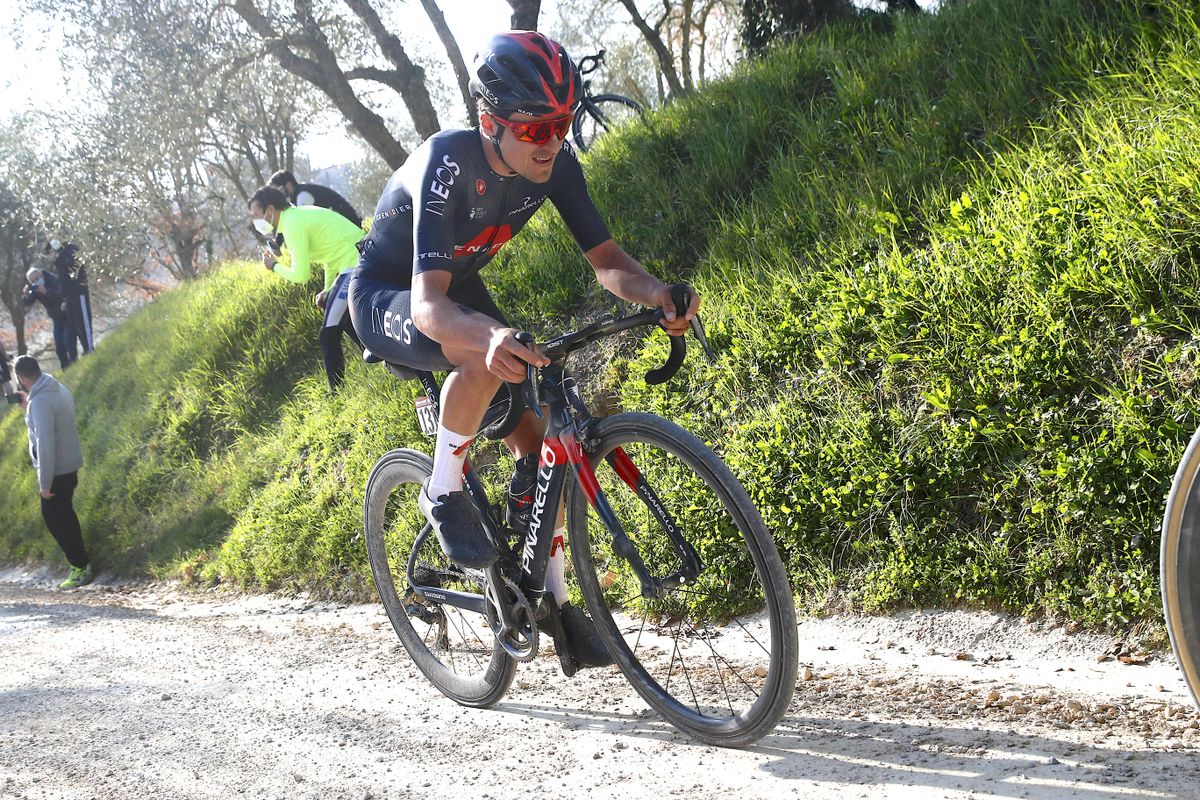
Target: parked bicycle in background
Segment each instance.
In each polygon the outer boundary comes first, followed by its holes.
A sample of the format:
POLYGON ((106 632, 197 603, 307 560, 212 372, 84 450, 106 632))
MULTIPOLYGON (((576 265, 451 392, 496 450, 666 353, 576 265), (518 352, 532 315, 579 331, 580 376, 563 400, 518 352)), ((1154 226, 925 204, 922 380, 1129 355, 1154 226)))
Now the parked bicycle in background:
MULTIPOLYGON (((631 98, 612 93, 592 94, 590 80, 583 80, 584 94, 575 112, 572 127, 573 143, 578 150, 585 151, 603 133, 642 117, 644 112, 643 106, 631 98)), ((577 64, 580 74, 585 76, 593 72, 603 65, 606 51, 602 49, 595 55, 582 57, 577 64)))

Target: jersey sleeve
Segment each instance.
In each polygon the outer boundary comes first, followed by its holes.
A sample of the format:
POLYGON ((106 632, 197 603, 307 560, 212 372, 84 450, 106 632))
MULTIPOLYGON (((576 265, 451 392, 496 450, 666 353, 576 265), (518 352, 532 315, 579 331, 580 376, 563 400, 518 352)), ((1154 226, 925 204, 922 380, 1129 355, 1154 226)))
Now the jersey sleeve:
POLYGON ((413 275, 432 270, 454 271, 454 222, 457 210, 462 202, 465 181, 462 177, 461 158, 457 157, 451 148, 432 146, 427 149, 427 159, 421 167, 411 173, 416 184, 410 187, 413 205, 413 275))
POLYGON ((564 141, 563 148, 555 164, 554 187, 548 195, 581 249, 585 252, 611 238, 609 231, 590 197, 581 167, 571 146, 564 141))
POLYGON ((277 260, 272 270, 280 276, 295 283, 306 283, 311 273, 309 232, 294 214, 290 214, 280 222, 280 228, 291 257, 289 265, 277 260))

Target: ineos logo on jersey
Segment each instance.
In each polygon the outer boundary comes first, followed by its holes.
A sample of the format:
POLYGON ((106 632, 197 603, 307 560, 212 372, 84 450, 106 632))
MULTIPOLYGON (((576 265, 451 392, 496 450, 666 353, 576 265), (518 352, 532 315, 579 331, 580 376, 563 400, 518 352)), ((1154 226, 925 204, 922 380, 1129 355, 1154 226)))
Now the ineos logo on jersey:
POLYGON ((393 339, 407 345, 412 344, 412 336, 413 322, 411 317, 401 317, 390 310, 384 311, 377 308, 372 308, 372 331, 376 333, 393 339))
POLYGON ((444 215, 445 202, 449 198, 451 188, 454 184, 455 177, 461 174, 461 169, 457 162, 451 160, 449 155, 443 155, 442 164, 434 169, 425 206, 426 211, 440 216, 444 215))
POLYGON ((553 474, 553 469, 557 462, 557 456, 553 449, 544 442, 541 453, 542 466, 538 473, 538 479, 528 532, 522 550, 522 569, 528 572, 534 556, 534 552, 543 524, 543 515, 549 490, 549 484, 553 474))
POLYGON ((509 216, 529 210, 531 208, 537 208, 543 203, 546 198, 544 195, 535 199, 530 196, 526 196, 522 205, 508 212, 509 216))

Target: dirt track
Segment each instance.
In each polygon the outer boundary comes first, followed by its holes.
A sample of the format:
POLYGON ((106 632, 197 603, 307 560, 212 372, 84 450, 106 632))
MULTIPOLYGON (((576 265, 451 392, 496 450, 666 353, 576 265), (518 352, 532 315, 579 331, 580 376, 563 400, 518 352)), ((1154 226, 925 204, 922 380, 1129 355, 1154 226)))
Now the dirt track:
POLYGON ((522 667, 510 695, 493 711, 460 709, 425 683, 400 648, 379 606, 340 607, 294 598, 182 595, 165 586, 91 587, 71 593, 48 591, 31 578, 8 573, 0 584, 0 798, 511 798, 546 797, 833 798, 1200 798, 1200 719, 1167 655, 1155 654, 1143 665, 1097 660, 1113 643, 990 615, 947 612, 802 622, 801 680, 792 709, 778 731, 747 751, 723 750, 693 743, 650 713, 615 669, 594 670, 563 680, 552 655, 522 667))

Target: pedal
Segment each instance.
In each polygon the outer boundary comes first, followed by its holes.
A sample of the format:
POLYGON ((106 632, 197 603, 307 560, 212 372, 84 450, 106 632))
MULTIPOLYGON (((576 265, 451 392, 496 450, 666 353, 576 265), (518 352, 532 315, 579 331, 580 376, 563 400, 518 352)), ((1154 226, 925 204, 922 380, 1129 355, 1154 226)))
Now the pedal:
POLYGON ((571 677, 578 671, 578 667, 571 655, 564 630, 562 626, 557 603, 552 594, 546 593, 541 602, 541 607, 545 614, 538 619, 538 627, 551 635, 562 671, 566 677, 571 677))

